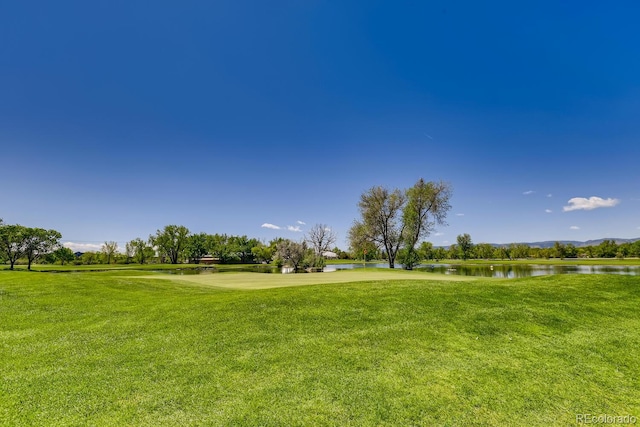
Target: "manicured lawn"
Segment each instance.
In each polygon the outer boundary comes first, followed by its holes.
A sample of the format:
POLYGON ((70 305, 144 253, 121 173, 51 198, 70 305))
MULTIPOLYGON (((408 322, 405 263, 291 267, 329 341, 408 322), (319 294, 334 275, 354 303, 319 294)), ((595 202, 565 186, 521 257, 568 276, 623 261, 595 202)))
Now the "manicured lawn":
POLYGON ((176 276, 175 274, 158 274, 151 276, 132 276, 132 278, 149 278, 175 281, 208 287, 232 289, 264 289, 295 286, 320 285, 355 282, 391 280, 397 281, 408 280, 470 281, 478 280, 474 277, 449 275, 425 272, 400 270, 394 271, 387 269, 359 269, 355 270, 346 270, 327 273, 301 274, 262 274, 246 272, 234 272, 176 276))
POLYGON ((640 415, 640 278, 623 276, 549 276, 523 279, 447 281, 408 272, 343 272, 289 276, 249 273, 226 273, 202 276, 151 276, 132 279, 130 271, 94 273, 0 272, 0 425, 524 425, 575 425, 576 414, 640 415), (278 288, 283 280, 316 280, 314 276, 343 282, 278 288), (206 278, 225 281, 228 286, 206 282, 206 278))

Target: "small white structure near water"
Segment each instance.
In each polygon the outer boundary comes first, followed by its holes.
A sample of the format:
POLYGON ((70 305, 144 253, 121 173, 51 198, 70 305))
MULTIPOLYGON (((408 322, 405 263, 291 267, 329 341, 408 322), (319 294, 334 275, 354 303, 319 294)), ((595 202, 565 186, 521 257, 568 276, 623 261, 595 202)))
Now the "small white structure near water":
POLYGON ((335 252, 329 251, 324 251, 323 253, 322 251, 322 256, 328 259, 337 259, 338 257, 338 256, 335 252))

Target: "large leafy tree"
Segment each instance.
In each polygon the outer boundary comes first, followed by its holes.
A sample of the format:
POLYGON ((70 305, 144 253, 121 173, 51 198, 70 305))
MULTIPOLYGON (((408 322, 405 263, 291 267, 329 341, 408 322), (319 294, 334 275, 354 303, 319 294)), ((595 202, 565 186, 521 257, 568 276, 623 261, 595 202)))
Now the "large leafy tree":
POLYGON ((61 233, 55 230, 47 230, 40 228, 25 228, 23 245, 24 249, 24 256, 26 256, 28 263, 28 270, 30 270, 33 263, 42 256, 52 252, 60 246, 61 233))
POLYGON ((272 259, 276 249, 270 246, 263 244, 259 242, 256 246, 252 247, 251 251, 253 255, 255 260, 260 263, 269 263, 272 259))
POLYGON ((206 233, 197 233, 189 236, 187 240, 186 247, 186 253, 190 263, 191 262, 197 264, 199 263, 201 258, 208 254, 208 250, 207 246, 208 236, 206 233))
POLYGON ((427 236, 434 230, 436 225, 445 225, 446 216, 451 207, 449 203, 451 195, 451 189, 450 185, 444 182, 425 182, 421 177, 414 186, 406 190, 406 196, 407 202, 403 210, 404 238, 405 245, 409 250, 413 250, 418 242, 423 238, 427 236))
POLYGON ((189 234, 189 230, 185 226, 171 225, 167 225, 161 230, 157 230, 156 235, 150 236, 150 240, 160 253, 168 258, 171 264, 177 264, 180 259, 184 256, 189 234))
POLYGON ((307 250, 306 242, 299 243, 289 240, 283 240, 278 243, 277 246, 275 257, 281 259, 286 266, 292 267, 294 271, 297 271, 305 258, 307 250))
POLYGON ((118 245, 117 242, 113 241, 105 241, 103 245, 102 244, 101 252, 102 252, 107 264, 110 264, 112 259, 116 253, 118 249, 118 245))
POLYGON ((232 246, 232 241, 231 237, 225 234, 215 234, 208 236, 207 246, 209 253, 213 255, 222 264, 239 261, 236 250, 232 246))
POLYGON ((149 243, 149 242, 140 238, 136 238, 131 241, 126 243, 127 250, 131 255, 135 262, 141 264, 145 264, 149 259, 153 258, 155 252, 149 243))
POLYGON ((377 246, 384 248, 390 268, 394 268, 396 256, 402 242, 404 227, 401 216, 402 209, 406 200, 405 194, 398 189, 390 190, 380 186, 376 186, 363 193, 358 204, 361 216, 361 220, 355 222, 352 228, 354 232, 349 235, 372 242, 377 246))
POLYGON ((257 239, 252 238, 248 238, 245 234, 241 236, 230 236, 228 240, 230 246, 230 250, 235 254, 235 258, 238 259, 242 263, 254 263, 254 255, 251 249, 256 246, 260 243, 257 239))
POLYGON ((461 258, 465 261, 470 258, 473 246, 471 236, 467 233, 465 233, 457 236, 457 244, 459 253, 461 258))
POLYGON ((446 216, 450 208, 449 200, 451 196, 451 188, 449 184, 442 182, 426 182, 421 178, 414 186, 404 191, 397 189, 391 190, 378 186, 374 187, 362 194, 358 205, 361 216, 360 220, 355 221, 349 233, 352 247, 357 246, 362 246, 362 241, 368 241, 384 249, 390 268, 394 268, 399 249, 403 247, 403 260, 411 262, 404 267, 411 268, 418 258, 415 252, 415 247, 421 239, 429 235, 436 225, 444 225, 446 216))
POLYGON ((65 262, 70 262, 74 261, 76 257, 74 253, 71 249, 67 247, 62 246, 53 251, 53 254, 55 259, 60 261, 63 266, 65 262))
POLYGON ((24 255, 26 239, 26 227, 18 225, 0 223, 0 244, 4 257, 9 261, 11 270, 13 270, 16 261, 24 255))

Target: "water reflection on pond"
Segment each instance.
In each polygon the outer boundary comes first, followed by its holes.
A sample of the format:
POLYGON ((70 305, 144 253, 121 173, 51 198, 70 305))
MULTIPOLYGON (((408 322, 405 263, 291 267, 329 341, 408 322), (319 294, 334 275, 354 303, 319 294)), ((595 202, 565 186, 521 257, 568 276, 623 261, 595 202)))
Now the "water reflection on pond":
MULTIPOLYGON (((530 264, 498 264, 494 265, 476 264, 463 265, 459 264, 421 264, 413 270, 455 275, 488 277, 507 278, 515 278, 559 274, 607 274, 640 275, 640 266, 618 266, 596 265, 552 265, 530 264)), ((330 271, 363 268, 363 264, 352 264, 327 265, 324 271, 330 271)), ((367 264, 366 268, 388 268, 388 264, 384 263, 377 264, 367 264)), ((402 269, 401 264, 395 267, 402 269)))
MULTIPOLYGON (((433 264, 420 264, 415 270, 435 273, 455 275, 487 277, 506 278, 517 278, 558 274, 615 274, 640 276, 640 266, 575 265, 510 264, 498 264, 494 265, 478 264, 446 264, 437 263, 433 264)), ((227 272, 245 272, 268 273, 293 273, 292 268, 279 268, 273 265, 260 264, 260 265, 237 266, 229 265, 204 266, 199 268, 190 268, 170 270, 159 270, 157 272, 177 274, 207 274, 227 272)), ((327 272, 333 272, 339 270, 363 269, 363 263, 351 263, 349 264, 328 264, 322 271, 327 272)), ((387 263, 367 263, 365 268, 389 268, 387 263)), ((397 264, 396 269, 402 269, 402 264, 397 264)))

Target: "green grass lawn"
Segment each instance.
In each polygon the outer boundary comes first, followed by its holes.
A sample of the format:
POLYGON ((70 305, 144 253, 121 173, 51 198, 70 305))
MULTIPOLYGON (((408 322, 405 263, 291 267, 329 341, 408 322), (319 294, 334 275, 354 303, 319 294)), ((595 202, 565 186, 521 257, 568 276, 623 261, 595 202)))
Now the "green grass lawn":
POLYGON ((284 425, 496 425, 575 425, 576 414, 640 415, 640 278, 609 275, 568 275, 506 280, 495 279, 441 280, 444 276, 373 271, 283 276, 253 273, 227 273, 198 276, 174 276, 126 271, 76 273, 0 272, 0 425, 284 425))

